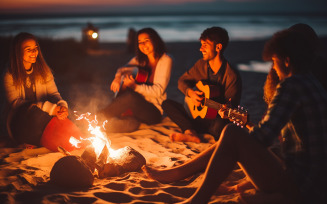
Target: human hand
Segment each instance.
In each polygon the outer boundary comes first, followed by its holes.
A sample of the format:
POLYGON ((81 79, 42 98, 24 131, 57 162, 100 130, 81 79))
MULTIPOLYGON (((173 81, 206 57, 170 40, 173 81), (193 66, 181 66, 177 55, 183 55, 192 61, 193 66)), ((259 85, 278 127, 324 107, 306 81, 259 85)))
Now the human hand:
POLYGON ((195 91, 191 89, 188 89, 187 95, 189 96, 194 104, 194 105, 199 106, 200 106, 203 99, 204 99, 203 92, 199 91, 195 91))
POLYGON ((68 109, 66 107, 62 106, 58 106, 55 108, 54 115, 57 116, 58 119, 63 120, 67 118, 68 116, 68 109))
POLYGON ((119 91, 120 87, 120 83, 121 81, 119 78, 115 78, 112 82, 110 87, 113 92, 115 92, 119 91))
POLYGON ((228 106, 225 104, 223 104, 222 108, 218 110, 218 113, 222 119, 227 119, 228 117, 228 106))
POLYGON ((136 86, 135 80, 132 75, 126 75, 124 79, 124 84, 123 82, 124 87, 128 87, 134 90, 136 86))

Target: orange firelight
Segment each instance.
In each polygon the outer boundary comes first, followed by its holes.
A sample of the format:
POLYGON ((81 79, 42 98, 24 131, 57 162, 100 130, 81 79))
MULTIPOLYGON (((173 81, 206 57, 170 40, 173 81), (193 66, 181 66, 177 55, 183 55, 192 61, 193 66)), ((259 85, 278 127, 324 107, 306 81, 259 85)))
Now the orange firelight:
MULTIPOLYGON (((117 157, 117 153, 119 156, 119 151, 115 150, 110 147, 111 146, 111 142, 109 138, 107 136, 105 132, 101 131, 101 127, 101 126, 98 125, 98 121, 94 115, 94 119, 90 119, 91 113, 87 112, 87 113, 79 115, 76 120, 80 120, 85 119, 88 123, 88 130, 92 136, 88 137, 82 140, 86 140, 90 141, 92 146, 93 146, 97 158, 97 160, 100 155, 104 147, 107 147, 109 154, 108 159, 107 157, 107 162, 109 162, 111 156, 112 157, 117 157)), ((73 145, 77 145, 82 142, 81 141, 73 137, 70 138, 70 143, 73 145)), ((107 122, 108 121, 104 121, 102 125, 102 128, 105 129, 104 127, 107 122)), ((75 110, 75 114, 76 116, 76 112, 75 110)))

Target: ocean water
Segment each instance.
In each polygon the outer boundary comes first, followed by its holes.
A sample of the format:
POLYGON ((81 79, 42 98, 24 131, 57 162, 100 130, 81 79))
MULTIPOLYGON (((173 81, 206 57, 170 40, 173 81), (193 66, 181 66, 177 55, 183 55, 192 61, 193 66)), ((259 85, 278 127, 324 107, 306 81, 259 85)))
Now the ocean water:
POLYGON ((187 41, 196 41, 204 29, 214 26, 220 26, 226 28, 229 33, 231 40, 249 40, 267 38, 277 31, 288 27, 296 23, 306 23, 313 27, 319 36, 327 36, 327 16, 277 15, 216 15, 212 14, 204 15, 184 15, 181 14, 177 15, 111 15, 93 16, 87 15, 71 16, 11 16, 0 16, 0 36, 5 36, 14 35, 22 31, 32 33, 40 37, 61 38, 73 38, 77 40, 81 40, 81 31, 88 23, 92 23, 95 27, 99 28, 99 42, 126 42, 127 35, 129 27, 137 30, 146 27, 151 27, 157 30, 160 35, 166 42, 187 41))
MULTIPOLYGON (((81 30, 86 27, 89 22, 99 29, 99 42, 126 42, 129 27, 137 30, 146 27, 150 27, 155 28, 165 42, 178 42, 197 41, 203 30, 209 27, 216 26, 224 27, 229 32, 230 40, 252 40, 269 38, 277 31, 287 28, 296 23, 305 23, 311 26, 319 36, 327 36, 327 16, 280 15, 215 15, 211 14, 203 15, 184 15, 181 14, 177 15, 105 15, 51 16, 0 16, 0 36, 6 36, 15 35, 20 32, 29 32, 39 37, 47 37, 55 39, 68 38, 72 38, 80 41, 82 37, 81 30)), ((236 66, 241 70, 267 73, 272 65, 268 62, 254 62, 247 64, 240 64, 236 66)))

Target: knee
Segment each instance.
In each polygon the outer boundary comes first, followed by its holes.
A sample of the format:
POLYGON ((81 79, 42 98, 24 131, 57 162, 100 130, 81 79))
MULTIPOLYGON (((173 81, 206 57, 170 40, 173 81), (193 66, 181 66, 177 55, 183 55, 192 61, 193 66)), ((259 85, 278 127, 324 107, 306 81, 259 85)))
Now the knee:
POLYGON ((123 92, 124 93, 120 95, 119 98, 120 101, 125 101, 130 102, 135 100, 142 96, 136 92, 132 90, 127 90, 123 92))
POLYGON ((245 134, 248 134, 244 129, 240 128, 240 127, 233 124, 227 124, 223 129, 221 133, 220 139, 223 138, 225 139, 223 140, 230 140, 232 142, 240 141, 242 137, 243 139, 245 134))

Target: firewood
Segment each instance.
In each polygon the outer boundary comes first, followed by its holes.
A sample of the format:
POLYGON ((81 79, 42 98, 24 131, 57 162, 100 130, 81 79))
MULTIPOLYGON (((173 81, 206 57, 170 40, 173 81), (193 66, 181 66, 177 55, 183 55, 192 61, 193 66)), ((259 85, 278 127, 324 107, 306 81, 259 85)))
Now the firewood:
POLYGON ((89 187, 93 185, 94 177, 92 173, 89 168, 81 158, 81 157, 70 155, 72 156, 66 156, 58 160, 54 165, 50 173, 50 183, 61 187, 72 188, 82 188, 89 187))
POLYGON ((111 158, 111 161, 103 165, 102 171, 99 171, 99 178, 103 178, 108 177, 117 176, 127 172, 139 171, 140 170, 142 166, 146 164, 146 161, 144 157, 138 152, 132 148, 128 146, 127 146, 123 148, 116 151, 119 151, 119 156, 117 156, 113 158, 111 158))

